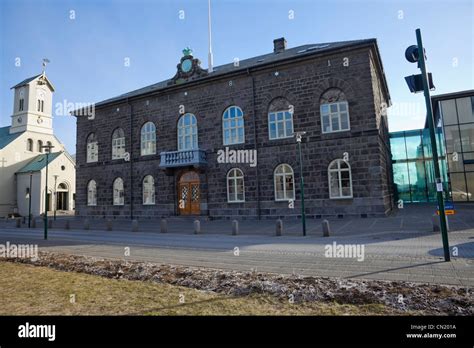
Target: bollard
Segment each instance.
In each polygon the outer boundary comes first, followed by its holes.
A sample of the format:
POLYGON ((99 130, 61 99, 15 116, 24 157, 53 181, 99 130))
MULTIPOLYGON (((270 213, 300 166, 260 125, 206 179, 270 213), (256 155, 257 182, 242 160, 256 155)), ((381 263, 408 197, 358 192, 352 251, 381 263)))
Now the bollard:
POLYGON ((194 223, 194 234, 200 234, 201 232, 201 227, 200 222, 199 220, 195 220, 194 223))
POLYGON ((15 221, 17 229, 18 228, 22 227, 21 226, 21 219, 20 218, 16 218, 15 221))
POLYGON ((132 232, 138 232, 138 220, 134 219, 133 221, 132 219, 132 232))
POLYGON ((106 222, 106 230, 108 231, 112 231, 112 221, 111 219, 107 219, 106 222))
POLYGON ((52 229, 53 227, 53 220, 49 219, 48 220, 48 229, 52 229))
POLYGON ((325 219, 325 220, 322 221, 322 227, 323 233, 323 237, 329 237, 330 233, 330 226, 329 221, 325 219))
POLYGON ((276 222, 276 236, 281 236, 283 231, 283 221, 281 219, 277 219, 276 222))
POLYGON ((160 228, 160 232, 163 233, 167 233, 168 231, 168 229, 167 220, 164 218, 161 219, 160 228))
POLYGON ((90 223, 89 219, 85 219, 84 222, 84 230, 89 230, 90 228, 90 223))
POLYGON ((33 217, 31 219, 31 226, 32 228, 36 228, 36 219, 37 218, 33 217))
POLYGON ((233 220, 232 223, 232 235, 238 235, 239 233, 239 225, 237 220, 233 220))
POLYGON ((66 220, 65 225, 65 229, 68 230, 70 229, 70 224, 69 220, 66 220))

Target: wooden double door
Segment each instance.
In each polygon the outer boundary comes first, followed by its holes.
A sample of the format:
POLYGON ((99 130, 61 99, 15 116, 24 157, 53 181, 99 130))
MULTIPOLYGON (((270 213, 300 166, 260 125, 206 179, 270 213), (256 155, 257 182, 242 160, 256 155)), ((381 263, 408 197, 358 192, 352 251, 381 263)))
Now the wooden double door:
POLYGON ((178 185, 178 211, 179 215, 200 215, 200 184, 199 177, 197 173, 193 171, 185 172, 179 179, 178 185))

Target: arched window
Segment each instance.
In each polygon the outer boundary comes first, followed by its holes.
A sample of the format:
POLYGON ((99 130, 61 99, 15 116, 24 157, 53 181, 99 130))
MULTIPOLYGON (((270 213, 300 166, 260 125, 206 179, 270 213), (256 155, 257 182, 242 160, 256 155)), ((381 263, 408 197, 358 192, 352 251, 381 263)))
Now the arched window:
POLYGON ((294 180, 294 176, 292 168, 287 164, 281 164, 274 170, 274 177, 275 199, 277 201, 283 201, 294 200, 295 198, 294 180))
POLYGON ((96 162, 98 161, 98 142, 95 133, 91 133, 87 138, 87 156, 86 154, 87 159, 87 163, 96 162))
POLYGON ((224 111, 223 116, 223 145, 229 145, 243 143, 245 142, 244 124, 244 120, 243 113, 240 107, 235 106, 231 106, 224 111))
POLYGON ((119 177, 114 180, 113 185, 113 205, 124 205, 124 187, 122 178, 119 177))
POLYGON ((237 168, 233 168, 228 172, 227 177, 227 192, 228 202, 244 202, 245 200, 244 177, 243 172, 237 168))
POLYGON ((96 180, 90 180, 87 186, 87 205, 90 206, 96 206, 97 202, 97 185, 95 181, 96 180))
POLYGON ((321 124, 322 128, 322 133, 327 133, 345 131, 350 130, 350 121, 348 107, 348 103, 344 93, 340 89, 334 88, 330 88, 321 96, 320 103, 321 124))
POLYGON ((269 138, 270 140, 293 137, 293 106, 284 98, 276 98, 270 103, 268 116, 269 138))
POLYGON ((180 117, 178 124, 178 151, 187 150, 198 149, 198 140, 197 121, 195 116, 191 113, 187 113, 180 117))
POLYGON ((142 126, 141 131, 141 156, 157 154, 156 153, 156 128, 153 122, 147 122, 142 126))
POLYGON ((155 189, 154 180, 153 176, 149 175, 148 175, 144 177, 143 182, 143 205, 151 205, 155 204, 155 189))
POLYGON ((43 142, 40 140, 38 140, 37 144, 38 148, 38 152, 41 152, 42 154, 43 150, 43 142))
POLYGON ((122 159, 124 155, 125 151, 125 136, 124 132, 122 128, 119 128, 115 129, 112 135, 112 159, 122 159))
POLYGON ((27 138, 27 151, 33 151, 33 141, 30 137, 28 140, 27 138))
POLYGON ((342 159, 336 159, 330 163, 328 168, 329 188, 330 198, 352 198, 352 182, 350 165, 342 159))
MULTIPOLYGON (((49 141, 47 141, 46 145, 48 146, 52 146, 52 143, 49 141)), ((51 152, 54 150, 50 147, 47 151, 51 152)))

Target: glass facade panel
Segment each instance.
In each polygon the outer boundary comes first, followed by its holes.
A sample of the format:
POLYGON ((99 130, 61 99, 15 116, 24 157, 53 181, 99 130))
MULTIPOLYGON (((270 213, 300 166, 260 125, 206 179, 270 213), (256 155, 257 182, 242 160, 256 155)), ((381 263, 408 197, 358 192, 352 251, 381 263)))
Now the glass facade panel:
POLYGON ((465 123, 474 122, 473 105, 474 101, 474 97, 464 97, 466 98, 462 98, 456 99, 456 103, 458 115, 459 123, 465 123))
POLYGON ((468 172, 467 174, 466 172, 467 191, 468 200, 472 202, 473 200, 474 202, 474 172, 468 172))
POLYGON ((470 123, 472 124, 466 124, 460 125, 461 143, 463 153, 464 152, 469 152, 474 151, 474 123, 470 123))
POLYGON ((444 126, 449 125, 458 124, 455 100, 443 100, 445 101, 441 101, 441 105, 443 120, 444 126))
POLYGON ((406 158, 411 159, 423 158, 423 148, 421 140, 421 133, 422 132, 418 131, 414 134, 409 134, 407 131, 405 136, 406 144, 406 158))
POLYGON ((464 173, 451 173, 450 175, 451 189, 451 195, 454 202, 460 202, 467 201, 467 194, 465 178, 464 173))
MULTIPOLYGON (((394 181, 398 195, 398 199, 407 202, 419 202, 436 201, 436 191, 434 170, 430 140, 429 129, 421 129, 402 132, 398 132, 390 134, 390 139, 393 162, 394 181)), ((441 128, 437 128, 436 136, 440 168, 446 194, 448 192, 447 173, 447 167, 445 158, 444 139, 442 135, 441 128)))
POLYGON ((391 135, 390 142, 392 156, 392 160, 402 160, 406 159, 406 154, 405 139, 402 132, 401 136, 396 136, 394 135, 399 133, 393 133, 395 134, 391 135))
POLYGON ((445 125, 444 130, 446 145, 446 149, 447 153, 460 152, 461 152, 461 144, 459 132, 459 127, 460 126, 457 125, 453 126, 446 126, 445 125))

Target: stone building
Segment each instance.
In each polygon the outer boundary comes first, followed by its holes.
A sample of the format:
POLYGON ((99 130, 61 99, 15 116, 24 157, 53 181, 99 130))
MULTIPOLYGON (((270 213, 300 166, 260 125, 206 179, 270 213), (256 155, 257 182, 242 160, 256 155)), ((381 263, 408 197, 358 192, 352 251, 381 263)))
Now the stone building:
POLYGON ((247 218, 296 217, 301 215, 300 166, 294 132, 304 131, 301 144, 306 214, 310 217, 335 216, 384 216, 394 208, 390 153, 386 107, 391 103, 376 39, 316 44, 287 48, 285 38, 275 39, 272 53, 215 67, 211 72, 203 68, 190 49, 184 49, 173 78, 95 104, 94 114, 86 116, 85 110, 76 110, 77 124, 77 189, 76 212, 82 216, 157 217, 179 215, 200 215, 212 218, 247 218))

